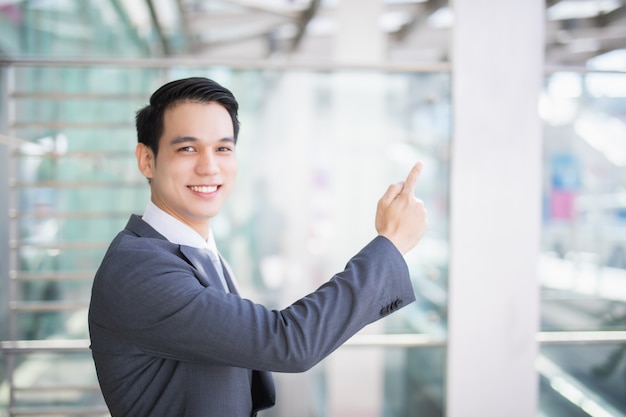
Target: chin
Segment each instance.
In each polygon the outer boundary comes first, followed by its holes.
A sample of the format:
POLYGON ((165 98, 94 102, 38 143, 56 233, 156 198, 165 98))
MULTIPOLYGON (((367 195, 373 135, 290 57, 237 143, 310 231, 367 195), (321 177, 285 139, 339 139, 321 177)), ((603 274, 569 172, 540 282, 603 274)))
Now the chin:
POLYGON ((200 219, 207 220, 209 220, 219 214, 219 210, 212 210, 210 211, 204 211, 199 213, 198 212, 196 217, 200 219))

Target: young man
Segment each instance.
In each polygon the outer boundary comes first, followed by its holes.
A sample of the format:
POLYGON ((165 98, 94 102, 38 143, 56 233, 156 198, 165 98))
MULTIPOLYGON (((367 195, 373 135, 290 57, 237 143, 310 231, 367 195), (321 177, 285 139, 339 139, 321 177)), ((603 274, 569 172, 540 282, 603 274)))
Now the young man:
POLYGON ((153 93, 149 105, 138 112, 136 121, 138 138, 136 153, 139 170, 150 182, 151 199, 142 217, 134 215, 111 244, 95 277, 89 314, 91 347, 102 392, 113 417, 224 417, 249 417, 274 404, 274 385, 269 371, 301 372, 311 368, 365 326, 414 301, 414 295, 403 254, 418 244, 427 226, 425 207, 413 194, 421 167, 419 162, 410 172, 405 183, 390 186, 378 203, 375 224, 378 236, 349 261, 346 268, 317 290, 281 311, 272 311, 240 296, 232 280, 230 270, 221 264, 210 229, 210 220, 217 214, 233 188, 237 171, 235 148, 238 134, 237 103, 230 91, 207 78, 189 78, 168 83, 153 93))

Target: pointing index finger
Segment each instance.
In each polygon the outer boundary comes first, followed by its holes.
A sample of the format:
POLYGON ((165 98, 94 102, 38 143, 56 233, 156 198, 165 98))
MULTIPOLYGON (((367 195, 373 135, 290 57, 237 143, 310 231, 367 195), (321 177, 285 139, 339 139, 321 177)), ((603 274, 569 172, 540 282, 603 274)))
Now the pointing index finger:
POLYGON ((414 190, 423 167, 423 162, 419 160, 412 168, 408 175, 403 188, 403 192, 407 192, 413 194, 414 190))

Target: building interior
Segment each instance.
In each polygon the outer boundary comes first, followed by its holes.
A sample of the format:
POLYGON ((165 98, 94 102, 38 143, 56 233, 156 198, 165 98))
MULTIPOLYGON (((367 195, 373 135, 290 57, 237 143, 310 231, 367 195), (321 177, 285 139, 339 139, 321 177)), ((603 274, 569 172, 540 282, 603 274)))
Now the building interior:
POLYGON ((389 184, 402 180, 416 159, 426 166, 415 191, 429 212, 429 229, 419 246, 406 255, 417 302, 364 329, 310 371, 300 374, 276 374, 277 406, 259 413, 260 417, 502 417, 626 417, 626 0, 504 0, 496 2, 454 0, 0 0, 0 356, 0 416, 110 416, 98 384, 89 347, 87 316, 94 274, 111 240, 123 229, 130 215, 143 213, 151 191, 136 166, 135 114, 162 83, 179 78, 202 75, 228 86, 239 101, 241 132, 237 148, 239 171, 236 190, 211 226, 221 254, 228 259, 247 297, 272 309, 283 309, 329 280, 373 236, 376 202, 389 184))

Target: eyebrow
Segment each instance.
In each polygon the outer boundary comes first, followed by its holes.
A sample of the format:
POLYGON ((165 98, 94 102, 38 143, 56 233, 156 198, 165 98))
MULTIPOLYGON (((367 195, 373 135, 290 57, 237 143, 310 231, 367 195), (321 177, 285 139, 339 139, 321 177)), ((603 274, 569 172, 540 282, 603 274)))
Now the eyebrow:
MULTIPOLYGON (((182 136, 174 138, 170 141, 170 145, 177 145, 182 143, 193 142, 198 142, 199 140, 198 138, 191 136, 182 136)), ((235 143, 235 139, 232 137, 224 137, 219 140, 219 142, 226 142, 235 143)))
POLYGON ((181 136, 175 138, 170 141, 170 145, 175 145, 187 142, 196 142, 199 140, 195 137, 187 136, 181 136))

